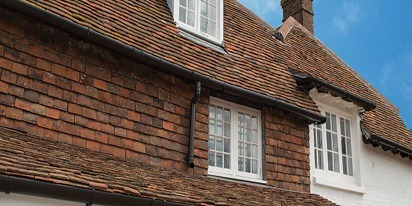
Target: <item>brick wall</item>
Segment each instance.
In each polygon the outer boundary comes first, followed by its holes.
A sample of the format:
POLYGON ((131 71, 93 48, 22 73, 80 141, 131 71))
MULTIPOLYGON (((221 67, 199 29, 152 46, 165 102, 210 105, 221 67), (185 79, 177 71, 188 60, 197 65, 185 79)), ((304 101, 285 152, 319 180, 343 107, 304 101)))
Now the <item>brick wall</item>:
POLYGON ((265 110, 266 124, 265 122, 266 144, 266 175, 268 184, 279 188, 283 188, 292 190, 310 192, 309 153, 309 137, 307 124, 302 121, 298 121, 294 118, 290 117, 286 114, 280 111, 265 110))
MULTIPOLYGON (((194 93, 194 85, 174 77, 154 71, 146 66, 137 63, 57 29, 36 20, 0 7, 0 125, 9 127, 55 141, 60 141, 77 146, 163 167, 198 174, 207 174, 208 141, 208 111, 209 95, 207 90, 203 90, 197 108, 195 140, 195 169, 188 169, 183 157, 187 154, 190 100, 194 93)), ((263 110, 267 120, 265 126, 267 136, 266 140, 267 180, 268 184, 276 187, 309 192, 308 134, 307 125, 278 111, 263 110)))

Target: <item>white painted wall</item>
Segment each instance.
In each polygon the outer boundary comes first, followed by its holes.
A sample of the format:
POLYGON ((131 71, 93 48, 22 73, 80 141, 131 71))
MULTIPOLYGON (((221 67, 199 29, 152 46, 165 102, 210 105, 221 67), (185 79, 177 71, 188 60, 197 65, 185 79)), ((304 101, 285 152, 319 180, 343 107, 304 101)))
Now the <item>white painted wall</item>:
POLYGON ((398 155, 396 156, 389 152, 385 152, 380 148, 374 148, 370 145, 366 145, 360 140, 358 141, 359 147, 360 163, 361 179, 360 183, 365 193, 363 194, 333 188, 313 183, 313 179, 312 177, 311 192, 322 196, 336 203, 345 206, 358 205, 370 205, 379 206, 381 205, 412 206, 412 161, 407 158, 405 160, 398 155))
POLYGON ((4 193, 0 193, 0 206, 85 206, 85 203, 77 203, 71 202, 52 199, 39 197, 30 196, 17 194, 10 194, 8 195, 4 193))

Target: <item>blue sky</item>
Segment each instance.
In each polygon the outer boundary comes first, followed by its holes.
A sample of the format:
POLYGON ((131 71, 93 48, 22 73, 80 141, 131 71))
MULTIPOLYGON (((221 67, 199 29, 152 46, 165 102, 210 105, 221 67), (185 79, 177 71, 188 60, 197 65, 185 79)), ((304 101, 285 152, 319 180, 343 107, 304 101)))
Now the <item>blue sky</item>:
MULTIPOLYGON (((412 0, 398 0, 394 1, 382 0, 354 0, 334 1, 314 0, 313 3, 315 16, 314 21, 315 36, 319 39, 355 70, 375 88, 379 91, 396 106, 400 109, 400 114, 405 123, 408 128, 412 129, 412 0)), ((282 17, 282 10, 280 4, 280 0, 238 0, 244 5, 250 9, 274 27, 278 27, 281 23, 282 17)))

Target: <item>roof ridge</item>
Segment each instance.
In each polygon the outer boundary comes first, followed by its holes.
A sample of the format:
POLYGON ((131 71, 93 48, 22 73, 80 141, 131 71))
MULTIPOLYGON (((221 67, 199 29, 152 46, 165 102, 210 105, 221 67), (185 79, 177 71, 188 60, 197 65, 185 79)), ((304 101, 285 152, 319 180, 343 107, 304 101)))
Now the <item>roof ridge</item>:
POLYGON ((379 98, 391 106, 389 107, 399 115, 399 109, 392 103, 383 95, 367 81, 359 74, 349 65, 342 59, 338 56, 330 49, 320 40, 315 36, 299 23, 300 22, 295 21, 297 27, 298 27, 304 32, 308 35, 308 37, 315 41, 317 44, 333 58, 337 60, 342 66, 346 68, 358 79, 368 88, 375 92, 379 98))

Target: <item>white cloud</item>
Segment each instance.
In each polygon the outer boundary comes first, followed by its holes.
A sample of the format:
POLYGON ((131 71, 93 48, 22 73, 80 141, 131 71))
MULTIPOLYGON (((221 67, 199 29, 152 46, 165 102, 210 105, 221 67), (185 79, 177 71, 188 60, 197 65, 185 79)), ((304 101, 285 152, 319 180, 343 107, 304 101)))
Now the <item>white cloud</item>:
POLYGON ((349 28, 350 25, 357 22, 361 13, 361 9, 358 5, 354 3, 344 2, 343 4, 333 18, 333 22, 335 27, 342 33, 346 33, 349 28))
POLYGON ((269 15, 276 15, 274 14, 279 13, 281 12, 277 12, 279 5, 279 1, 277 0, 239 0, 242 4, 248 8, 256 14, 262 18, 265 19, 271 16, 267 16, 269 15))

